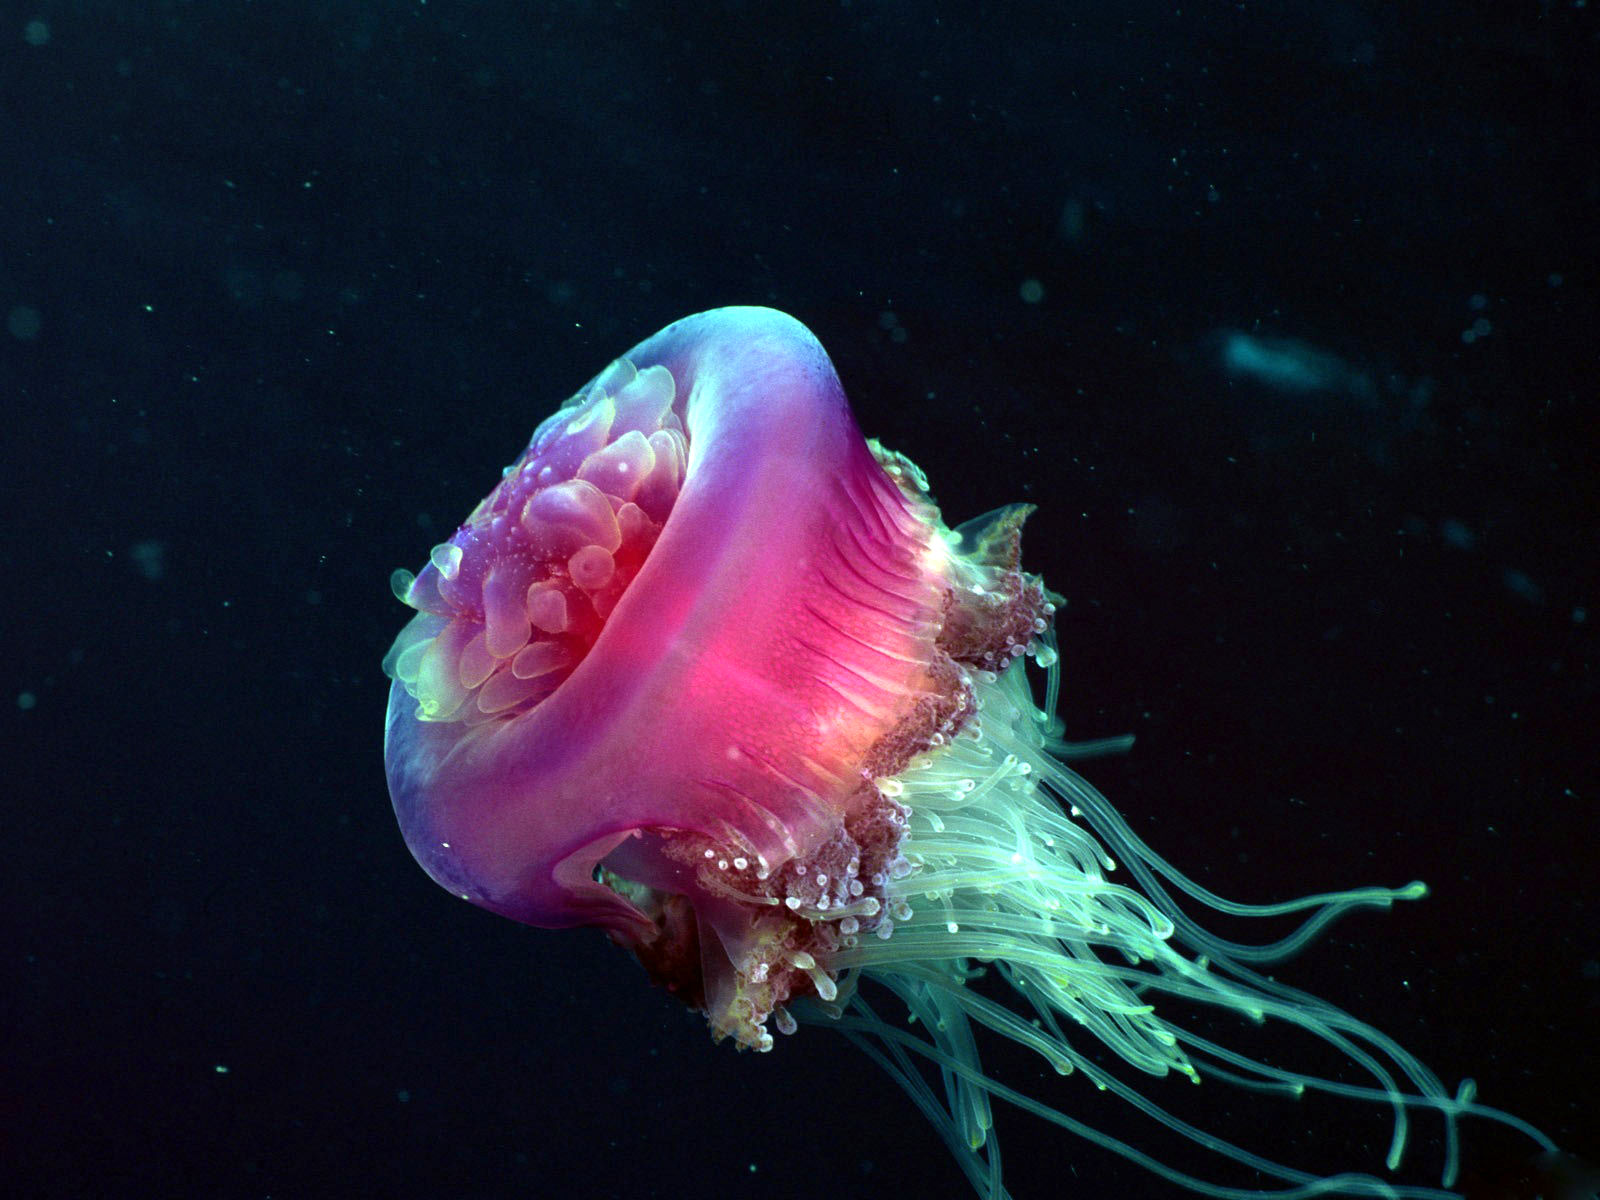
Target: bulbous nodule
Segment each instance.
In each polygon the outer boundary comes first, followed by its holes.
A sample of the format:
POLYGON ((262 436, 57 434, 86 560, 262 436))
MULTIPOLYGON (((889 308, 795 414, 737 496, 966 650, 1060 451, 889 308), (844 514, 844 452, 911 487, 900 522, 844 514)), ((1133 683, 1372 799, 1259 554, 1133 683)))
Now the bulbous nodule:
POLYGON ((545 421, 499 483, 415 579, 398 573, 397 592, 418 611, 384 662, 392 678, 384 755, 394 807, 410 850, 433 878, 466 900, 540 926, 600 925, 636 951, 656 978, 711 1014, 714 1028, 761 1045, 765 1015, 796 990, 829 990, 808 946, 829 920, 872 919, 872 879, 894 870, 900 826, 894 801, 875 787, 930 742, 960 727, 970 701, 958 663, 993 666, 1021 652, 1043 625, 1049 604, 1041 585, 1016 567, 1023 508, 1002 512, 976 540, 947 532, 915 466, 861 437, 829 358, 803 324, 767 308, 726 308, 683 319, 630 350, 545 421))

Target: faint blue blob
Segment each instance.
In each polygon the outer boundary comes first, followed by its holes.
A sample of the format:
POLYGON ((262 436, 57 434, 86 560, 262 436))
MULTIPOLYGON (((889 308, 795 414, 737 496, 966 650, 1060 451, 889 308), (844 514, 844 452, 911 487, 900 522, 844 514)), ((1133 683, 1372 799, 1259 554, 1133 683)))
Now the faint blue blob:
POLYGON ((1532 604, 1541 605, 1544 599, 1542 588, 1523 572, 1513 568, 1507 568, 1502 575, 1502 580, 1505 586, 1513 595, 1532 604))
POLYGON ((6 325, 8 332, 18 340, 29 341, 36 339, 42 328, 42 317, 38 309, 25 305, 15 305, 7 312, 6 325))
POLYGON ((1268 387, 1295 392, 1334 391, 1368 395, 1374 388, 1366 373, 1351 367, 1337 356, 1293 338, 1269 338, 1233 331, 1221 335, 1221 358, 1224 369, 1234 377, 1244 377, 1268 387))
POLYGON ((147 540, 133 544, 129 549, 129 556, 144 577, 151 581, 157 581, 163 578, 166 571, 165 558, 166 548, 164 543, 156 540, 147 540))
POLYGON ((1452 518, 1448 518, 1440 523, 1440 535, 1447 545, 1457 549, 1470 551, 1476 548, 1477 541, 1476 536, 1464 523, 1452 518))

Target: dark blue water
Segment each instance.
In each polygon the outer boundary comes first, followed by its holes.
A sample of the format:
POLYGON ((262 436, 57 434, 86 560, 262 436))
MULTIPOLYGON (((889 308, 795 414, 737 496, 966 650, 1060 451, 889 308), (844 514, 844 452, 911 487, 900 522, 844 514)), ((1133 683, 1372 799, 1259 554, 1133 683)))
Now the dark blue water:
MULTIPOLYGON (((1246 901, 1423 877, 1428 901, 1348 921, 1282 974, 1387 1029, 1453 1083, 1462 1076, 1575 1151, 1598 1157, 1594 1030, 1600 1021, 1597 534, 1596 13, 1581 4, 678 4, 167 2, 9 5, 0 23, 0 364, 5 883, 0 1175, 10 1195, 768 1197, 962 1195, 959 1174, 907 1099, 840 1040, 812 1030, 761 1059, 718 1046, 598 935, 528 931, 448 899, 413 866, 392 824, 381 766, 384 650, 405 616, 386 585, 464 517, 545 412, 623 349, 681 314, 728 303, 771 303, 809 323, 833 355, 865 429, 923 465, 952 524, 1015 499, 1036 502, 1028 560, 1070 599, 1060 628, 1072 734, 1137 734, 1133 754, 1085 768, 1148 840, 1205 883, 1246 901)), ((1025 1120, 1007 1120, 1003 1142, 1016 1196, 1171 1196, 1140 1171, 1025 1120)), ((1218 1092, 1218 1103, 1287 1150, 1377 1169, 1382 1125, 1218 1092)), ((1533 1147, 1468 1125, 1468 1181, 1491 1196, 1533 1147)), ((1027 1068, 1019 1082, 1079 1116, 1139 1137, 1101 1096, 1027 1068)), ((1417 1181, 1430 1181, 1437 1129, 1421 1121, 1417 1181)))

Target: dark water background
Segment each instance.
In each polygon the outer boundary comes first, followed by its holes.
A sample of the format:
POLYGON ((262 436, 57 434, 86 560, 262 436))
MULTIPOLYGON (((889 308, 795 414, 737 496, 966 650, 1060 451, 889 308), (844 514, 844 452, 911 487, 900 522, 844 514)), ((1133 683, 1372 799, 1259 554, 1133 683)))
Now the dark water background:
MULTIPOLYGON (((381 768, 382 653, 404 617, 385 583, 463 518, 550 407, 624 348, 681 314, 728 303, 773 303, 808 322, 832 353, 865 428, 925 467, 952 523, 1014 499, 1037 502, 1030 562, 1071 599, 1061 627, 1075 734, 1137 733, 1134 753, 1087 769, 1144 836, 1207 884, 1245 900, 1424 877, 1430 900, 1346 922, 1284 975, 1379 1023, 1436 1068, 1596 1158, 1600 899, 1597 895, 1597 320, 1596 9, 1576 3, 993 4, 36 2, 0 5, 0 491, 4 499, 4 976, 0 980, 0 1181, 8 1195, 790 1197, 962 1194, 956 1170, 908 1101, 838 1039, 814 1029, 761 1059, 716 1046, 597 934, 538 934, 452 902, 412 865, 391 822, 381 768)), ((1003 1140, 1017 1196, 1171 1196, 1139 1170, 1015 1119, 1003 1140)), ((1221 1117, 1376 1168, 1372 1127, 1217 1091, 1221 1117)), ((1482 1196, 1528 1149, 1470 1125, 1467 1154, 1482 1196)), ((1037 1078, 1022 1081, 1081 1117, 1139 1136, 1081 1083, 1037 1078)))

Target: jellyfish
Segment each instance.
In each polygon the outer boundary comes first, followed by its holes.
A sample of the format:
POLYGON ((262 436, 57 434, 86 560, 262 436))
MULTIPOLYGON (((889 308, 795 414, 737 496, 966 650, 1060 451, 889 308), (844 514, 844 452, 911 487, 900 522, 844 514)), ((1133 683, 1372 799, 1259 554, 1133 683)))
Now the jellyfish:
POLYGON ((1127 744, 1063 741, 1053 620, 1064 600, 1020 564, 1027 506, 1013 505, 949 529, 914 463, 860 434, 831 361, 803 324, 772 309, 739 306, 680 319, 609 365, 544 421, 486 498, 418 573, 396 571, 392 589, 414 611, 383 662, 391 681, 384 755, 393 807, 408 848, 430 877, 462 899, 533 927, 595 926, 634 954, 652 979, 706 1017, 713 1037, 761 1053, 804 1024, 835 1028, 891 1074, 936 1128, 980 1196, 1008 1197, 995 1132, 997 1101, 1020 1108, 1206 1196, 1440 1196, 1446 1192, 1367 1171, 1323 1175, 1214 1134, 1174 1109, 1163 1090, 1211 1079, 1271 1098, 1318 1093, 1382 1107, 1391 1130, 1385 1168, 1398 1172, 1415 1114, 1443 1122, 1442 1188, 1457 1174, 1459 1117, 1485 1115, 1555 1147, 1521 1120, 1476 1103, 1470 1079, 1451 1092, 1417 1058, 1369 1024, 1268 974, 1344 913, 1423 896, 1421 882, 1248 906, 1211 893, 1151 848, 1067 762, 1127 744), (1200 1145, 1248 1185, 1180 1168, 988 1073, 979 1050, 999 1038, 1200 1145), (1210 1010, 1293 1027, 1346 1060, 1333 1078, 1225 1045, 1195 1013, 1210 1010), (1190 911, 1299 922, 1289 935, 1256 944, 1206 931, 1190 911))

